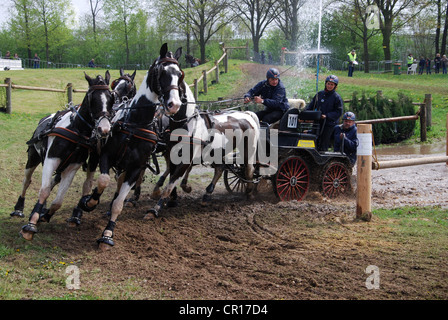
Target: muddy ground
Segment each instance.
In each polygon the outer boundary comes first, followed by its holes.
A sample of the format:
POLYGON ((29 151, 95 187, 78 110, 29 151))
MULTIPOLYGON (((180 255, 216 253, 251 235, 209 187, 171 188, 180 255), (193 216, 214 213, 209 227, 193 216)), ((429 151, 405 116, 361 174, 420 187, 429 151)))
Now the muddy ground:
MULTIPOLYGON (((180 202, 178 207, 165 209, 159 219, 143 220, 146 210, 156 203, 149 196, 153 186, 149 178, 144 182, 141 199, 136 206, 128 204, 119 218, 115 232, 116 247, 108 251, 98 251, 95 240, 99 237, 107 222, 105 211, 112 193, 108 191, 97 210, 84 215, 82 225, 76 229, 66 227, 65 220, 71 213, 71 204, 65 205, 50 224, 41 224, 40 231, 54 234, 52 242, 44 242, 36 235, 36 241, 46 247, 56 246, 67 252, 66 261, 71 261, 81 269, 81 288, 77 294, 88 294, 106 299, 252 299, 296 300, 319 299, 448 299, 447 269, 448 250, 420 242, 418 236, 404 241, 387 221, 374 216, 370 222, 356 220, 356 199, 355 192, 337 200, 331 200, 311 191, 304 201, 279 202, 273 193, 269 182, 262 182, 255 200, 249 201, 241 194, 228 194, 221 181, 214 193, 213 202, 205 207, 200 202, 204 189, 210 180, 212 169, 198 168, 193 170, 191 180, 193 191, 189 194, 179 191, 180 202), (369 289, 368 283, 373 283, 365 269, 375 265, 379 271, 378 289, 369 289)), ((445 187, 448 170, 444 164, 380 170, 373 172, 373 207, 382 207, 439 205, 448 206, 448 195, 445 187)), ((66 294, 66 288, 45 293, 33 286, 28 294, 30 298, 35 294, 66 294)))

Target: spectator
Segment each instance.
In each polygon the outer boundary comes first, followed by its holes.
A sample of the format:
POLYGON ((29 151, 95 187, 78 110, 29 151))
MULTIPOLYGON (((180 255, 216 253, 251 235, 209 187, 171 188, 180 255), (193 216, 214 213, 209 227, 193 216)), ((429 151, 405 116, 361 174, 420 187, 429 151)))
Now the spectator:
POLYGON ((440 69, 441 61, 440 53, 437 53, 435 58, 434 61, 435 73, 438 74, 440 69))
POLYGON ((409 55, 407 57, 407 65, 408 69, 411 67, 414 62, 414 59, 411 53, 409 53, 409 55))
POLYGON ((347 112, 342 116, 343 123, 340 125, 336 125, 334 129, 334 152, 342 152, 348 156, 352 165, 356 164, 357 153, 357 149, 359 142, 357 136, 357 128, 355 124, 356 118, 354 112, 347 112))
POLYGON ((447 74, 448 58, 447 59, 446 55, 443 55, 441 59, 441 63, 443 74, 447 74))
POLYGON ((354 66, 358 64, 358 63, 356 60, 357 56, 355 51, 354 49, 349 53, 348 54, 348 63, 349 61, 348 70, 348 77, 352 77, 353 75, 354 70, 354 66))
POLYGON ((11 59, 11 56, 10 51, 7 51, 5 57, 5 59, 11 59))
POLYGON ((39 68, 40 66, 40 59, 37 54, 36 52, 33 60, 34 62, 34 68, 39 68))
POLYGON ((268 52, 268 58, 269 64, 272 64, 273 62, 273 58, 271 52, 268 52))
POLYGON ((428 58, 425 59, 426 74, 431 74, 431 60, 428 58))
POLYGON ((265 64, 265 53, 263 50, 261 53, 261 63, 264 64, 265 64))
POLYGON ((425 65, 426 61, 425 63, 425 58, 422 56, 421 55, 419 62, 419 75, 422 75, 423 73, 423 72, 425 65))
POLYGON ((318 151, 327 151, 331 143, 333 132, 343 112, 343 101, 340 95, 336 91, 338 83, 338 77, 334 75, 329 75, 325 81, 325 89, 317 93, 312 100, 306 107, 306 110, 314 110, 321 111, 322 114, 320 122, 321 128, 321 133, 318 139, 318 151))
POLYGON ((20 60, 20 59, 17 53, 14 54, 14 59, 16 60, 20 60))
POLYGON ((94 62, 94 59, 93 58, 89 61, 88 66, 88 67, 93 68, 97 67, 96 66, 94 62))
POLYGON ((261 81, 251 89, 244 95, 244 102, 249 103, 252 98, 254 102, 263 104, 265 106, 265 110, 256 112, 257 115, 260 121, 271 124, 281 119, 283 115, 289 108, 288 100, 286 97, 286 91, 283 84, 279 78, 280 74, 278 70, 274 68, 271 68, 267 71, 266 80, 261 81))

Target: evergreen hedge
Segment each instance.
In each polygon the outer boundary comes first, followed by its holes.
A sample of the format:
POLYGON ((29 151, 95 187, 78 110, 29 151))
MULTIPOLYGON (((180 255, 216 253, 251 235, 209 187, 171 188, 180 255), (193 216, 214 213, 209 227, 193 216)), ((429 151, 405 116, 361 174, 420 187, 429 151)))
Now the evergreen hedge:
MULTIPOLYGON (((368 98, 364 92, 359 100, 358 93, 354 91, 353 98, 349 106, 349 110, 355 113, 358 120, 368 120, 415 115, 415 108, 410 98, 400 93, 398 95, 397 99, 386 98, 379 94, 368 98)), ((392 122, 373 124, 372 126, 375 145, 382 144, 396 143, 407 139, 413 135, 417 121, 411 120, 407 121, 392 122)))

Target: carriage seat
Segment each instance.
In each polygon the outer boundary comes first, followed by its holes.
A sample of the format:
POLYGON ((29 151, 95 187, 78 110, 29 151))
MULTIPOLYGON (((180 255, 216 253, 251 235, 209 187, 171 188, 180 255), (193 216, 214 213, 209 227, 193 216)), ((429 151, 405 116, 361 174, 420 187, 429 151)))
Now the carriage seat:
POLYGON ((280 122, 278 130, 279 140, 279 145, 286 145, 297 146, 300 140, 313 141, 315 146, 320 130, 320 125, 321 111, 310 111, 306 110, 302 111, 291 107, 283 116, 280 122))
MULTIPOLYGON (((306 103, 304 100, 300 99, 288 99, 288 102, 290 106, 290 108, 287 112, 292 109, 301 110, 305 109, 306 103)), ((274 129, 279 129, 280 120, 277 121, 270 125, 270 127, 274 129)))

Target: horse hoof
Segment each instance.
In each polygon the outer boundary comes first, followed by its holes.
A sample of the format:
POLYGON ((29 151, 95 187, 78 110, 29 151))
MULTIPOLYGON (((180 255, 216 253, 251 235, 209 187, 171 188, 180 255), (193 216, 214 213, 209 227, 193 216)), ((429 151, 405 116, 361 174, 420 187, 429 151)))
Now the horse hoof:
POLYGON ((10 214, 11 217, 15 217, 24 218, 25 216, 22 211, 18 210, 15 211, 10 214))
POLYGON ((112 237, 106 236, 103 235, 100 239, 97 240, 98 246, 98 247, 101 251, 105 251, 110 249, 114 246, 114 242, 112 237))
POLYGON ((81 222, 81 219, 76 217, 72 217, 65 220, 67 221, 67 225, 70 227, 76 227, 80 226, 81 222))
POLYGON ((38 232, 36 226, 36 225, 30 223, 28 224, 23 226, 20 232, 19 233, 20 236, 26 240, 29 241, 33 240, 33 238, 34 234, 38 232))
POLYGON ((112 249, 113 245, 112 247, 111 245, 101 242, 99 243, 98 244, 98 249, 103 252, 107 251, 112 249))
POLYGON ((146 215, 142 218, 145 220, 151 220, 156 219, 159 215, 157 210, 153 208, 148 210, 146 215))
POLYGON ((187 193, 191 193, 192 189, 191 186, 184 185, 180 187, 182 188, 182 190, 187 193))

